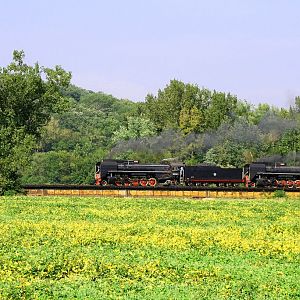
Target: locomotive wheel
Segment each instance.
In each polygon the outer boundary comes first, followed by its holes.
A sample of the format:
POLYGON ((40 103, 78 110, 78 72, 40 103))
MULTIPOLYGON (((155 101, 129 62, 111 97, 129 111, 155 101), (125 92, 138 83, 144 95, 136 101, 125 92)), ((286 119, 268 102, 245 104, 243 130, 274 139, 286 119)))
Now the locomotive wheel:
POLYGON ((132 180, 131 184, 133 185, 131 186, 137 187, 135 186, 139 186, 139 181, 137 180, 132 180))
POLYGON ((273 184, 273 186, 278 187, 282 186, 281 185, 281 181, 275 180, 273 184))
POLYGON ((288 188, 293 188, 294 186, 294 181, 290 180, 287 182, 288 188))
POLYGON ((252 181, 248 182, 248 187, 251 188, 255 187, 255 182, 250 182, 252 181))
POLYGON ((101 183, 102 186, 107 186, 108 182, 106 180, 102 180, 101 183))
POLYGON ((122 186, 123 185, 122 182, 118 181, 116 181, 115 184, 117 186, 122 186))
POLYGON ((156 178, 150 178, 148 181, 149 186, 153 186, 152 187, 156 186, 157 182, 156 178))
POLYGON ((146 186, 148 185, 148 180, 144 178, 143 179, 139 179, 141 180, 139 181, 141 186, 145 187, 146 186))

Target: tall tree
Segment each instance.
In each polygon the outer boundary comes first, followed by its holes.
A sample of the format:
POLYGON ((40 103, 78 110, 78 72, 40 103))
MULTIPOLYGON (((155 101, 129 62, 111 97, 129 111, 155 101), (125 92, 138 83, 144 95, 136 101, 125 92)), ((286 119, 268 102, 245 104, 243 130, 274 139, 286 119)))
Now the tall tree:
POLYGON ((236 109, 238 101, 236 97, 231 95, 232 94, 227 94, 214 91, 212 94, 208 109, 207 108, 208 124, 208 128, 215 129, 216 129, 224 122, 228 122, 233 121, 236 117, 236 109))
POLYGON ((65 106, 66 101, 61 92, 63 87, 68 87, 72 75, 58 66, 52 69, 41 67, 37 62, 34 66, 30 66, 24 63, 24 51, 13 51, 13 61, 6 67, 0 69, 0 193, 8 189, 12 189, 16 188, 20 174, 20 170, 26 165, 31 151, 40 135, 40 130, 49 120, 52 113, 61 111, 65 106))
POLYGON ((298 113, 300 113, 300 96, 296 96, 295 99, 295 111, 298 113))
POLYGON ((121 126, 118 130, 114 132, 114 135, 112 139, 115 142, 122 140, 136 139, 138 138, 155 135, 154 124, 148 119, 147 119, 140 117, 128 117, 127 120, 127 124, 121 126))
POLYGON ((179 122, 180 112, 182 108, 183 104, 183 97, 185 90, 185 85, 183 82, 176 80, 171 80, 169 86, 168 84, 164 90, 159 90, 156 98, 152 95, 147 95, 146 100, 146 105, 148 112, 150 120, 154 123, 159 131, 161 131, 166 128, 179 128, 179 122))

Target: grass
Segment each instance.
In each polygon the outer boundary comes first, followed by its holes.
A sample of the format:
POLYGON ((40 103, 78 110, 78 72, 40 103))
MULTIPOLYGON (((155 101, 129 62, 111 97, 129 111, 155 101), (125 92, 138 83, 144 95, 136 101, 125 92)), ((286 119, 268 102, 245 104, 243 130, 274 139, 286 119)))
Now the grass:
POLYGON ((185 200, 163 199, 97 198, 55 197, 1 197, 0 205, 0 299, 262 299, 300 299, 300 199, 236 200, 185 200))

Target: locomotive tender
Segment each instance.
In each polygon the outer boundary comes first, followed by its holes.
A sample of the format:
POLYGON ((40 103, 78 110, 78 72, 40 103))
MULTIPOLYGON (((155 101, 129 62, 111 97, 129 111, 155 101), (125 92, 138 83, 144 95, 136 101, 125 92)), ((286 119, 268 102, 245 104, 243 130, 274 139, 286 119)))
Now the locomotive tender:
POLYGON ((288 167, 283 164, 279 164, 260 162, 256 162, 246 165, 242 168, 224 168, 213 165, 207 165, 187 166, 183 163, 166 162, 159 164, 151 164, 153 163, 142 164, 134 160, 116 160, 106 159, 96 164, 95 177, 95 184, 104 186, 108 185, 117 186, 149 186, 154 187, 160 185, 177 185, 200 186, 207 186, 211 185, 220 186, 226 186, 267 187, 279 187, 300 188, 300 167, 288 167))

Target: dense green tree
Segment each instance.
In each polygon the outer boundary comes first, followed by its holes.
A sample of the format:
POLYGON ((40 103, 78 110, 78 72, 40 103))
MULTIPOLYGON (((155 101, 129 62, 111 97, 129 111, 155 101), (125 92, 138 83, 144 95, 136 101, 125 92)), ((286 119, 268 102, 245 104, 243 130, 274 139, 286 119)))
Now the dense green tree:
POLYGON ((295 120, 299 123, 300 123, 300 96, 296 96, 294 101, 294 105, 290 106, 289 111, 289 117, 294 119, 295 120))
POLYGON ((223 144, 220 144, 208 150, 205 156, 205 161, 210 163, 214 163, 220 166, 225 167, 241 167, 246 163, 250 161, 246 161, 249 159, 249 148, 244 145, 240 144, 233 143, 230 141, 226 140, 223 144))
POLYGON ((296 113, 300 113, 300 96, 296 96, 295 98, 295 102, 294 107, 296 113))
POLYGON ((202 132, 206 130, 207 124, 206 111, 209 104, 210 98, 210 92, 205 89, 200 89, 197 85, 187 84, 185 86, 184 93, 182 97, 182 105, 179 116, 179 127, 185 134, 193 132, 202 132))
POLYGON ((34 153, 31 162, 23 172, 22 183, 27 184, 51 184, 55 183, 66 184, 92 184, 94 181, 94 173, 95 163, 99 160, 103 159, 107 155, 103 149, 97 149, 92 152, 90 148, 86 151, 83 149, 77 149, 74 151, 58 150, 54 151, 34 153))
POLYGON ((185 133, 197 132, 199 133, 204 132, 208 129, 216 129, 224 122, 233 121, 239 117, 244 117, 250 111, 250 107, 243 102, 238 101, 237 97, 232 95, 214 91, 212 92, 204 88, 200 89, 197 85, 187 84, 173 79, 168 86, 163 90, 159 90, 157 97, 149 94, 146 98, 146 106, 149 117, 157 127, 158 132, 168 128, 180 129, 185 133))
POLYGON ((286 131, 282 134, 280 138, 273 143, 271 150, 273 154, 277 154, 286 155, 291 152, 296 152, 300 151, 300 129, 294 129, 286 131))
POLYGON ((76 102, 80 101, 80 99, 84 96, 89 94, 93 94, 94 92, 80 88, 72 84, 71 84, 68 86, 63 88, 62 90, 62 94, 66 97, 74 99, 76 102))
POLYGON ((256 125, 263 121, 266 117, 271 116, 277 117, 283 119, 288 119, 292 118, 290 112, 286 109, 282 108, 278 108, 274 106, 270 106, 269 104, 265 103, 261 103, 256 107, 252 107, 250 113, 249 111, 249 116, 248 121, 256 125))
POLYGON ((180 113, 183 103, 183 95, 185 91, 185 85, 183 82, 176 80, 171 80, 169 86, 168 84, 164 90, 158 90, 158 96, 148 95, 146 98, 146 103, 149 115, 150 120, 156 125, 158 130, 161 131, 166 128, 179 128, 179 119, 180 113))
POLYGON ((152 136, 155 135, 155 127, 153 123, 148 119, 147 119, 140 117, 128 117, 127 119, 127 123, 119 128, 118 130, 114 132, 112 139, 115 143, 116 142, 120 140, 126 140, 139 138, 148 136, 152 136))
POLYGON ((186 107, 183 108, 180 113, 180 120, 179 118, 180 123, 179 126, 181 130, 185 133, 198 132, 200 132, 201 128, 202 115, 198 108, 194 105, 193 107, 189 109, 186 107))
POLYGON ((214 91, 212 94, 208 109, 207 109, 206 113, 207 117, 207 128, 216 129, 224 122, 233 121, 236 117, 236 110, 235 112, 236 106, 238 101, 236 97, 229 94, 221 93, 214 91))
POLYGON ((25 165, 28 160, 30 151, 33 149, 36 139, 40 137, 41 129, 49 120, 52 113, 61 111, 66 103, 65 99, 62 95, 62 88, 68 86, 72 74, 65 71, 58 65, 53 69, 41 67, 36 63, 33 67, 24 63, 24 51, 14 51, 12 63, 7 66, 0 69, 0 173, 0 188, 2 191, 15 188, 19 179, 21 168, 25 165))

